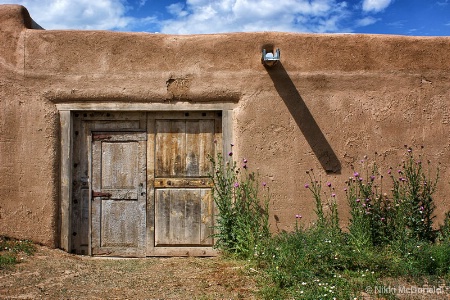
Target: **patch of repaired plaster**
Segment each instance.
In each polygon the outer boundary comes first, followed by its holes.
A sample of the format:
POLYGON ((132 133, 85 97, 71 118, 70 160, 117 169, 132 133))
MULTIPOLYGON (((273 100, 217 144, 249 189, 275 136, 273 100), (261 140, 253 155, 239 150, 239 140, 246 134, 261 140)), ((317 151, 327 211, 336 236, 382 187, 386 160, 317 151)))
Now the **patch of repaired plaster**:
POLYGON ((188 76, 178 77, 175 78, 171 76, 166 82, 167 92, 168 93, 167 98, 170 99, 177 100, 184 99, 188 98, 188 94, 190 89, 191 81, 191 75, 186 75, 188 76))

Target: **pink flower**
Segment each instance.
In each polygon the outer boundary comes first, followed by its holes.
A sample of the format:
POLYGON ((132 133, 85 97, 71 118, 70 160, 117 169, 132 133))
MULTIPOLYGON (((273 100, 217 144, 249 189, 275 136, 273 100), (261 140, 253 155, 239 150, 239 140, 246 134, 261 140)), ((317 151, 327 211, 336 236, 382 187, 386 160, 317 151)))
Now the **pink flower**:
POLYGON ((327 182, 327 186, 330 187, 331 187, 332 184, 329 182, 327 182))
POLYGON ((309 184, 305 184, 304 186, 307 190, 309 188, 309 184))
POLYGON ((334 193, 332 193, 331 196, 334 197, 337 195, 334 193))
POLYGON ((266 182, 264 182, 262 183, 263 187, 267 187, 265 186, 267 185, 266 182))
POLYGON ((296 219, 300 219, 303 217, 301 215, 297 214, 295 215, 296 219))
POLYGON ((247 163, 247 159, 245 157, 243 160, 244 165, 245 164, 247 163))
POLYGON ((239 187, 239 183, 237 182, 235 182, 234 185, 235 188, 239 187))

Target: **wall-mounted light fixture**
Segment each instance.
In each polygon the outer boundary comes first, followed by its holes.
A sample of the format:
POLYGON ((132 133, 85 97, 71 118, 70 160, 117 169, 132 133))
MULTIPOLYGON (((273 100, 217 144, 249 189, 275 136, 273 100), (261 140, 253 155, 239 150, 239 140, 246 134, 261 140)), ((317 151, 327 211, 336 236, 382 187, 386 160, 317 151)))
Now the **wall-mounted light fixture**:
POLYGON ((263 49, 262 52, 262 63, 266 66, 270 67, 274 65, 279 61, 280 61, 280 50, 278 49, 276 49, 275 53, 271 52, 267 52, 266 49, 263 49))

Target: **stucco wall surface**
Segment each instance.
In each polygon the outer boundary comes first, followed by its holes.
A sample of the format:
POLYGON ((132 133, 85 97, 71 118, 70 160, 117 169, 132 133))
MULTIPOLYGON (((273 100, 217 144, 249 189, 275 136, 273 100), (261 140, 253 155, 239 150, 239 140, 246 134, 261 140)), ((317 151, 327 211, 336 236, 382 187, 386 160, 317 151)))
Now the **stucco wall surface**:
POLYGON ((436 197, 438 220, 449 207, 450 175, 450 37, 417 37, 343 34, 339 35, 262 32, 180 36, 176 35, 98 31, 60 31, 31 29, 31 20, 25 8, 14 5, 0 5, 0 14, 0 233, 20 238, 29 238, 47 245, 57 245, 58 235, 60 134, 57 103, 222 103, 235 103, 233 126, 235 158, 248 158, 250 169, 259 172, 262 180, 267 182, 271 192, 271 221, 273 230, 292 230, 296 214, 302 214, 305 224, 314 220, 312 196, 303 186, 309 180, 305 172, 313 167, 317 176, 333 183, 343 218, 347 217, 344 183, 353 172, 350 165, 358 166, 366 154, 369 161, 376 159, 383 173, 390 166, 395 167, 405 156, 405 144, 423 152, 435 165, 441 161, 441 174, 436 197), (281 62, 274 67, 266 69, 261 62, 262 48, 281 50, 281 62))

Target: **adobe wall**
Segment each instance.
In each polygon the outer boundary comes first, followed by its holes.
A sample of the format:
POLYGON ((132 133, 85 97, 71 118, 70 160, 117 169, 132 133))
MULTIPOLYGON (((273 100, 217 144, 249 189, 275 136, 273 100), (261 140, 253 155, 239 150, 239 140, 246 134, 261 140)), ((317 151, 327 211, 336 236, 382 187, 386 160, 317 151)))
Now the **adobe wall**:
POLYGON ((423 145, 428 158, 435 162, 441 162, 441 176, 436 197, 438 219, 449 209, 450 146, 450 37, 413 37, 374 35, 326 35, 265 32, 178 36, 174 35, 96 31, 60 31, 31 29, 31 20, 25 8, 15 5, 0 5, 0 14, 0 228, 0 234, 29 239, 51 246, 57 246, 58 238, 60 133, 58 112, 55 103, 68 102, 166 103, 189 102, 195 103, 232 102, 236 104, 233 117, 233 129, 236 158, 248 158, 250 170, 259 170, 262 180, 267 181, 272 194, 271 219, 273 230, 292 230, 296 214, 303 214, 305 223, 314 220, 312 196, 303 186, 309 180, 304 171, 312 169, 326 181, 331 181, 336 188, 343 218, 345 213, 344 181, 352 174, 351 164, 357 165, 364 156, 378 160, 383 170, 398 163, 405 153, 404 143, 416 149, 423 145), (281 49, 281 64, 267 70, 261 63, 261 49, 268 45, 281 49))

